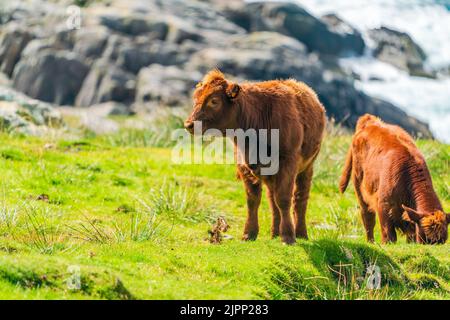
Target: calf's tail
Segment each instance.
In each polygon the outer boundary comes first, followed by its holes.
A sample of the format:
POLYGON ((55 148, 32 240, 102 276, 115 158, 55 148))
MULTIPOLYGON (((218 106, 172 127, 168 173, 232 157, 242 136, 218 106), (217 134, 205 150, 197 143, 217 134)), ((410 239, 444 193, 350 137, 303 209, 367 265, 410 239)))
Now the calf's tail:
POLYGON ((339 184, 339 189, 340 193, 344 193, 348 185, 351 176, 352 170, 352 164, 353 160, 352 151, 352 147, 350 147, 346 158, 344 168, 339 184))

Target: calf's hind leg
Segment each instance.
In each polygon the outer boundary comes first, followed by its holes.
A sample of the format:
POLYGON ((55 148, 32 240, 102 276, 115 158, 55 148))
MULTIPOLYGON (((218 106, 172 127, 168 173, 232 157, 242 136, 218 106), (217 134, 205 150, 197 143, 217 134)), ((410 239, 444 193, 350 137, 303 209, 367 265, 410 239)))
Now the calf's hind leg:
POLYGON ((282 168, 276 176, 273 183, 268 184, 268 188, 271 188, 270 192, 274 194, 275 201, 280 213, 280 227, 279 231, 283 242, 287 244, 293 244, 295 241, 295 232, 291 217, 290 210, 293 193, 294 181, 294 177, 290 173, 294 169, 292 165, 285 164, 287 165, 280 165, 280 168, 282 168))
POLYGON ((312 179, 313 173, 313 167, 311 164, 304 172, 298 173, 295 182, 294 193, 293 195, 294 213, 295 233, 297 238, 301 238, 308 239, 306 223, 306 215, 307 205, 309 197, 312 179))
POLYGON ((276 203, 273 192, 268 187, 267 190, 267 195, 272 214, 272 223, 271 234, 272 238, 275 238, 279 236, 280 228, 280 219, 281 221, 280 211, 276 203))
POLYGON ((375 212, 371 211, 366 203, 363 199, 362 195, 360 191, 360 185, 359 181, 355 180, 354 183, 355 187, 355 191, 357 196, 360 207, 360 210, 361 216, 366 233, 366 237, 368 242, 374 242, 374 229, 376 222, 376 216, 375 212))

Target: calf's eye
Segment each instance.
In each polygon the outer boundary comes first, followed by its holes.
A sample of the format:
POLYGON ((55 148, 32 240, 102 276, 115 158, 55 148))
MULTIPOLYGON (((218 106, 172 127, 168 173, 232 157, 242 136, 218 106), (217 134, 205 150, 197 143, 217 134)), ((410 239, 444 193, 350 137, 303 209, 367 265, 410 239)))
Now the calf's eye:
POLYGON ((213 98, 210 102, 210 106, 213 107, 217 107, 219 105, 218 100, 214 98, 214 100, 213 98))

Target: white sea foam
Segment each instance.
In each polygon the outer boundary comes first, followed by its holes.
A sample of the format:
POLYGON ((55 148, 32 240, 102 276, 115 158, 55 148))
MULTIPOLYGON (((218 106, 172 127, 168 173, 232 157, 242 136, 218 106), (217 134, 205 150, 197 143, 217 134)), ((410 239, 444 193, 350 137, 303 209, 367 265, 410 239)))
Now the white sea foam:
POLYGON ((336 13, 344 19, 363 32, 371 28, 376 28, 383 25, 398 30, 406 32, 425 50, 428 56, 428 62, 431 66, 438 67, 450 65, 450 12, 442 5, 438 4, 432 0, 317 0, 296 0, 302 5, 311 13, 317 15, 321 15, 332 12, 336 13))
POLYGON ((414 116, 430 124, 430 128, 437 138, 450 144, 450 78, 445 78, 436 80, 416 77, 411 77, 405 72, 401 71, 390 65, 371 58, 363 57, 361 58, 349 58, 341 60, 341 64, 344 68, 348 68, 360 75, 361 80, 356 82, 356 86, 363 91, 372 96, 381 98, 390 101, 404 110, 409 114, 414 116))

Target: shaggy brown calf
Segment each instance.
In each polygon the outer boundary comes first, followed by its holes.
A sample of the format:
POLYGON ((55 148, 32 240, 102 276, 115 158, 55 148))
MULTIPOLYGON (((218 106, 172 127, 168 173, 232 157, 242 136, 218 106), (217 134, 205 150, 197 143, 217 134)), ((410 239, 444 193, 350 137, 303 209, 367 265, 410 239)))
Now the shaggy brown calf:
POLYGON ((365 227, 368 241, 373 242, 374 238, 375 213, 377 213, 380 221, 382 237, 382 242, 397 242, 396 229, 400 229, 407 237, 407 242, 414 242, 431 244, 438 243, 445 243, 448 235, 447 227, 450 222, 450 214, 445 215, 441 204, 433 188, 431 177, 423 156, 415 145, 413 140, 404 130, 397 126, 385 124, 379 119, 371 115, 364 115, 358 121, 355 134, 347 157, 339 188, 342 194, 345 190, 351 176, 361 209, 362 220, 365 227))
MULTIPOLYGON (((211 128, 219 129, 225 136, 226 129, 256 129, 279 130, 279 171, 272 175, 260 175, 260 166, 245 161, 238 165, 238 177, 243 180, 246 192, 248 214, 243 236, 243 240, 256 240, 259 230, 258 215, 263 183, 267 186, 272 215, 272 237, 280 236, 285 244, 295 243, 295 237, 307 238, 305 216, 313 172, 313 163, 319 152, 326 122, 325 112, 314 91, 305 84, 293 80, 273 81, 237 84, 225 79, 221 71, 215 70, 208 73, 198 85, 194 93, 194 103, 193 112, 185 122, 185 128, 193 134, 195 121, 201 121, 204 130, 211 128), (294 225, 290 213, 291 201, 294 208, 294 225)), ((234 140, 235 152, 244 152, 247 160, 247 150, 237 150, 239 146, 234 140)))

